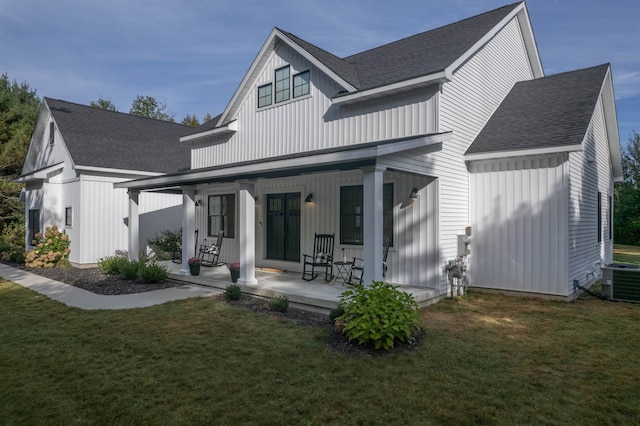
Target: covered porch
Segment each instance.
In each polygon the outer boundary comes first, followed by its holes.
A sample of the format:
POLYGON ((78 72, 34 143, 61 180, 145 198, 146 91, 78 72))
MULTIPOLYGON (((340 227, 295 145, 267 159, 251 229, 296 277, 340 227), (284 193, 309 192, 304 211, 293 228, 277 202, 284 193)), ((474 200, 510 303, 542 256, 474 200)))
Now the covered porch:
MULTIPOLYGON (((439 193, 437 176, 427 174, 421 166, 412 161, 415 157, 438 151, 451 134, 445 133, 370 143, 195 170, 178 174, 147 178, 115 184, 129 191, 129 255, 135 257, 142 247, 136 246, 139 225, 138 198, 140 191, 179 191, 183 196, 182 217, 182 264, 175 274, 189 280, 187 259, 196 255, 203 241, 223 230, 225 235, 220 260, 227 263, 240 262, 240 284, 255 293, 270 292, 276 282, 294 283, 298 286, 324 286, 317 280, 305 285, 300 276, 303 254, 315 255, 312 250, 314 233, 335 235, 334 259, 358 257, 364 261, 363 282, 386 281, 399 285, 443 292, 443 275, 439 266, 442 260, 439 245, 439 193), (261 274, 262 268, 273 268, 296 272, 296 276, 287 279, 261 274), (387 275, 383 278, 383 247, 391 239, 387 275), (293 207, 284 213, 274 208, 278 199, 281 206, 291 200, 293 207), (233 211, 227 216, 224 210, 213 212, 212 206, 232 206, 233 211), (284 234, 285 249, 275 246, 273 238, 284 234), (273 218, 287 216, 284 227, 273 218), (345 232, 345 224, 350 220, 350 228, 345 232), (352 211, 344 211, 348 203, 352 211), (359 197, 358 204, 350 202, 359 197)), ((336 303, 340 292, 336 292, 331 303, 336 303)))
MULTIPOLYGON (((252 296, 266 298, 272 298, 276 296, 286 296, 292 304, 312 311, 325 312, 335 307, 338 303, 341 295, 350 286, 338 281, 325 282, 321 277, 313 281, 302 281, 300 273, 291 271, 280 271, 267 268, 255 268, 255 276, 260 283, 259 286, 240 285, 243 293, 252 296)), ((223 290, 231 283, 229 270, 226 265, 214 267, 201 267, 199 276, 184 275, 181 271, 181 265, 170 261, 161 262, 167 267, 170 279, 179 282, 205 286, 223 290)), ((429 288, 410 286, 399 286, 400 290, 410 293, 421 307, 434 303, 441 298, 437 290, 429 288)))

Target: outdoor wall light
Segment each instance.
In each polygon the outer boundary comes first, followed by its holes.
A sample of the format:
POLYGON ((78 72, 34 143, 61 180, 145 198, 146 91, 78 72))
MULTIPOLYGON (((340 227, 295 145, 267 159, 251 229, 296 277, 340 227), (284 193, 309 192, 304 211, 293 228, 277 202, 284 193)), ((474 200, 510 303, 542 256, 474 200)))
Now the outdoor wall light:
POLYGON ((195 202, 195 206, 198 207, 200 207, 202 205, 202 201, 200 200, 196 200, 195 202))
POLYGON ((313 197, 311 193, 310 193, 306 196, 305 201, 305 203, 309 203, 313 201, 313 197))
POLYGON ((418 197, 418 190, 415 186, 411 191, 409 197, 411 199, 417 199, 418 197))

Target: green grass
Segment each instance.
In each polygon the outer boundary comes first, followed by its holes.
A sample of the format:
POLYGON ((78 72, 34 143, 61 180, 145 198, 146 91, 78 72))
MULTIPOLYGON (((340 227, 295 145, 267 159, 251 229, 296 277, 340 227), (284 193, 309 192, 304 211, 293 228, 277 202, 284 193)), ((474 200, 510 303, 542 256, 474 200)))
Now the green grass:
POLYGON ((614 262, 619 263, 624 263, 640 265, 640 246, 632 246, 626 245, 614 244, 614 262))
POLYGON ((327 330, 301 326, 212 299, 191 299, 149 308, 120 311, 85 311, 67 307, 7 281, 0 281, 0 424, 457 424, 638 424, 640 420, 640 370, 638 366, 640 305, 587 300, 565 303, 490 295, 472 295, 453 301, 446 300, 421 311, 427 337, 419 350, 386 356, 355 358, 330 352, 326 346, 327 330))

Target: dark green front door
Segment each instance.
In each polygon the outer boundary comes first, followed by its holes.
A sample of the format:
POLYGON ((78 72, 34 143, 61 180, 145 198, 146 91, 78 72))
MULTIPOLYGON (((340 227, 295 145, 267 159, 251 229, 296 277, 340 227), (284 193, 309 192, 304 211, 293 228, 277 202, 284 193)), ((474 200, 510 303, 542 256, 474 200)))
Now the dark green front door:
POLYGON ((294 261, 298 262, 300 259, 300 214, 301 198, 300 193, 286 193, 282 194, 267 194, 267 230, 267 258, 272 259, 294 261))

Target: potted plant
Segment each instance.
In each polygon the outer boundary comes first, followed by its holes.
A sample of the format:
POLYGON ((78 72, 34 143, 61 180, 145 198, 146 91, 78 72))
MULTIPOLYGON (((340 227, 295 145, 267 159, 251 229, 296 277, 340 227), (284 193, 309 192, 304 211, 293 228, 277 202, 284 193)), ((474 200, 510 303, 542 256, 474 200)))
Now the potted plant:
POLYGON ((191 275, 195 276, 199 275, 201 266, 201 259, 200 259, 196 257, 192 257, 188 259, 188 262, 190 270, 191 275))
POLYGON ((229 272, 230 270, 231 279, 233 283, 237 283, 240 273, 240 266, 239 262, 236 262, 228 264, 229 272))

